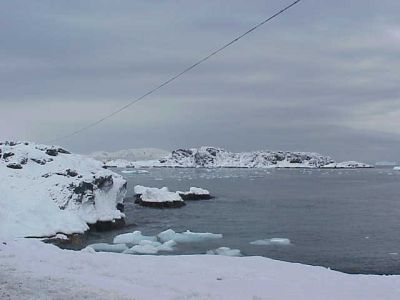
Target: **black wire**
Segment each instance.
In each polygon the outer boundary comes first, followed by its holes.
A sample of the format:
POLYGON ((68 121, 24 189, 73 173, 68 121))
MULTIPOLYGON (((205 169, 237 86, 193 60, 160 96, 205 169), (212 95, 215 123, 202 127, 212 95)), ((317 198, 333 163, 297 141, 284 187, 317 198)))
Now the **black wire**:
POLYGON ((249 34, 266 23, 270 21, 286 11, 301 1, 302 0, 297 0, 285 7, 270 17, 266 19, 242 34, 233 40, 219 48, 182 71, 156 87, 146 93, 123 106, 107 115, 77 130, 65 135, 51 140, 45 143, 52 143, 78 134, 86 130, 95 126, 109 118, 110 118, 133 105, 167 85, 191 70, 195 68, 199 65, 225 49, 238 41, 245 36, 249 34))

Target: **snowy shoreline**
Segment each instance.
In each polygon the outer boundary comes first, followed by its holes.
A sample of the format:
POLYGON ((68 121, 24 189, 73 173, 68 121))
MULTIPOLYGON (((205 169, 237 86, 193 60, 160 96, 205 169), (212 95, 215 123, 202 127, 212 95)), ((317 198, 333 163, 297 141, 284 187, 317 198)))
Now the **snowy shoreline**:
POLYGON ((396 300, 400 298, 400 276, 356 275, 346 274, 320 267, 284 262, 261 257, 231 257, 212 255, 171 256, 129 255, 110 253, 91 253, 80 251, 62 250, 52 245, 45 244, 35 240, 18 239, 0 240, 0 268, 6 272, 0 275, 0 298, 11 299, 60 299, 68 295, 68 299, 80 299, 87 297, 94 299, 272 299, 328 300, 349 299, 375 300, 379 299, 396 300))

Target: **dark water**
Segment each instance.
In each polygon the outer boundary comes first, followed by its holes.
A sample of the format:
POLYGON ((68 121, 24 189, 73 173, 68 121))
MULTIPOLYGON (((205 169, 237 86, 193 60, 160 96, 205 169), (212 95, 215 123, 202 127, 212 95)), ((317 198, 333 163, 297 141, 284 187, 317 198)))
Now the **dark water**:
POLYGON ((171 228, 177 231, 191 230, 197 232, 223 233, 223 239, 210 242, 179 245, 175 254, 204 253, 208 250, 223 246, 240 249, 244 255, 259 255, 280 260, 323 266, 349 273, 390 274, 400 274, 400 173, 389 169, 379 168, 358 170, 268 170, 222 169, 213 170, 201 169, 150 169, 148 174, 121 173, 128 181, 128 196, 133 195, 133 186, 137 184, 159 187, 166 186, 172 191, 179 190, 187 190, 191 185, 207 189, 217 198, 212 200, 189 202, 182 209, 166 209, 162 210, 140 207, 131 202, 126 203, 126 213, 128 222, 134 222, 138 226, 117 232, 91 235, 89 243, 102 241, 110 242, 116 233, 139 230, 148 235, 156 234, 161 231, 171 228), (275 237, 289 238, 293 244, 288 246, 259 246, 248 244, 252 241, 275 237))

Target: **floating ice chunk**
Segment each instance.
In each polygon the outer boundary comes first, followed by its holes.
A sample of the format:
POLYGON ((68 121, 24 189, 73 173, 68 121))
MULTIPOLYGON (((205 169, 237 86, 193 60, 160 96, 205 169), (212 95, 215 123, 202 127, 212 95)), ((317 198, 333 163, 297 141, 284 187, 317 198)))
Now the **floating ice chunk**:
POLYGON ((212 250, 208 250, 206 254, 210 255, 214 255, 231 256, 242 256, 242 255, 239 249, 233 249, 226 247, 222 247, 212 250))
POLYGON ((120 253, 128 249, 128 247, 124 244, 115 244, 99 243, 95 243, 97 244, 92 244, 87 247, 87 248, 91 248, 97 252, 115 252, 120 253))
POLYGON ((291 241, 289 239, 285 238, 272 238, 270 239, 258 240, 251 242, 250 243, 250 244, 255 245, 290 245, 291 243, 291 241))
POLYGON ((172 248, 177 244, 173 241, 169 241, 162 244, 158 242, 144 240, 139 242, 139 244, 134 246, 131 248, 124 251, 123 253, 128 254, 156 254, 161 251, 171 251, 175 250, 172 248))
POLYGON ((157 242, 157 238, 154 236, 148 236, 142 235, 141 231, 133 231, 135 232, 122 234, 116 236, 113 241, 114 244, 139 244, 139 242, 145 240, 157 242))
POLYGON ((393 170, 398 171, 400 171, 400 166, 397 166, 393 167, 393 170))
POLYGON ((152 245, 148 244, 146 245, 136 245, 131 248, 124 251, 123 253, 126 254, 157 254, 159 250, 157 249, 159 248, 152 245))
POLYGON ((177 233, 171 229, 162 232, 157 235, 158 239, 163 242, 169 241, 172 240, 178 243, 199 242, 206 240, 222 238, 223 236, 222 234, 206 233, 198 233, 192 232, 188 230, 185 232, 181 233, 177 233))
POLYGON ((178 244, 175 241, 171 240, 169 241, 168 241, 162 244, 158 247, 159 251, 173 251, 175 246, 178 244))

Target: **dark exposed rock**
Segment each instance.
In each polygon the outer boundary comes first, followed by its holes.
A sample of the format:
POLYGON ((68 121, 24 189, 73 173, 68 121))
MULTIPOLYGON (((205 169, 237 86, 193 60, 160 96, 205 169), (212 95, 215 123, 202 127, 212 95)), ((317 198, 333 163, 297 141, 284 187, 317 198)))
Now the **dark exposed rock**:
POLYGON ((204 200, 209 200, 215 198, 209 194, 199 194, 189 193, 183 194, 185 193, 179 193, 180 197, 184 200, 187 201, 204 200))
POLYGON ((117 203, 116 209, 117 208, 120 212, 124 212, 124 204, 122 203, 117 203))
POLYGON ((165 208, 178 208, 182 207, 186 205, 184 201, 171 201, 161 202, 157 202, 143 201, 139 196, 139 198, 135 200, 135 203, 145 207, 158 208, 160 209, 165 208))
POLYGON ((20 164, 23 165, 27 164, 28 160, 28 158, 23 158, 20 160, 20 164))
POLYGON ((14 156, 14 153, 10 152, 5 152, 3 155, 3 159, 5 160, 10 157, 14 156))
POLYGON ((113 184, 113 179, 111 175, 107 175, 109 176, 102 177, 98 177, 94 179, 94 183, 98 188, 102 189, 111 187, 113 184))
POLYGON ((72 154, 70 152, 62 148, 59 148, 57 149, 58 153, 65 154, 72 154))
POLYGON ((113 230, 121 228, 125 226, 125 219, 121 218, 123 219, 116 219, 112 221, 99 221, 94 224, 89 224, 89 226, 91 230, 102 231, 106 231, 113 230))
POLYGON ((66 175, 72 177, 74 177, 78 175, 77 171, 69 169, 66 170, 66 175))
POLYGON ((52 159, 47 160, 41 159, 31 158, 32 161, 41 165, 45 165, 48 161, 52 161, 52 159))
POLYGON ((21 164, 15 163, 11 163, 7 164, 7 167, 13 169, 22 169, 22 168, 21 164))
POLYGON ((58 153, 57 149, 49 148, 51 149, 46 149, 45 153, 50 156, 57 156, 58 154, 58 153))

